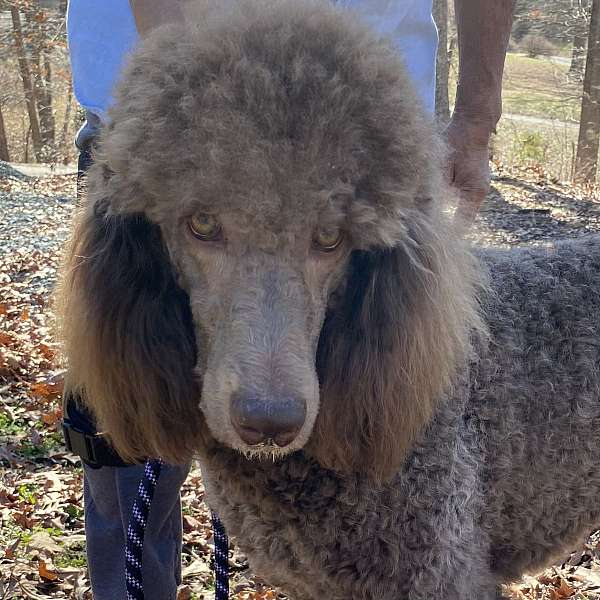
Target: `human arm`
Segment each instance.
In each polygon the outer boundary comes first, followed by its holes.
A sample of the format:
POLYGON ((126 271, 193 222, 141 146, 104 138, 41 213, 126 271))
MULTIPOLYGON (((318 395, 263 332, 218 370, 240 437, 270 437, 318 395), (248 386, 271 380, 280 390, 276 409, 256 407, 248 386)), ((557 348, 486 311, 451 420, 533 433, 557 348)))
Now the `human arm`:
POLYGON ((168 23, 181 22, 184 20, 184 13, 183 8, 187 0, 129 0, 139 34, 143 37, 158 26, 168 23))
POLYGON ((495 130, 502 111, 501 91, 504 63, 512 22, 515 0, 455 0, 455 8, 458 37, 459 59, 459 73, 455 105, 452 118, 445 132, 450 152, 449 179, 460 191, 460 200, 457 216, 468 223, 473 221, 488 190, 490 181, 488 146, 491 135, 495 130))

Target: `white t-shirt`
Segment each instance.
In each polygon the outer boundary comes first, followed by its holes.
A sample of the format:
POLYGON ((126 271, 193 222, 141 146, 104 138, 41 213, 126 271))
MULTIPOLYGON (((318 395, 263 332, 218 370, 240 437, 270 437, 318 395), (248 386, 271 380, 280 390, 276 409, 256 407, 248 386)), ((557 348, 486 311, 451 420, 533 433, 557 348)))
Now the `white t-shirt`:
MULTIPOLYGON (((112 99, 112 90, 121 70, 125 58, 135 45, 138 38, 129 0, 69 0, 67 16, 67 29, 75 95, 81 105, 90 113, 103 121, 112 99)), ((363 14, 365 19, 379 32, 390 37, 403 57, 407 68, 426 110, 433 114, 435 90, 435 58, 437 47, 437 32, 431 16, 432 0, 337 0, 342 4, 363 14)))

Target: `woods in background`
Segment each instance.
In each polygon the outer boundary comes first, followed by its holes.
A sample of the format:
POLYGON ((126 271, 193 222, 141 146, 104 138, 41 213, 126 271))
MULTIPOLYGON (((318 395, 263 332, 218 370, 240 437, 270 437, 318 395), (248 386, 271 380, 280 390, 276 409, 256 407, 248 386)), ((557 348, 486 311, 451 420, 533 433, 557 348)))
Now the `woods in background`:
POLYGON ((66 0, 0 0, 0 80, 4 83, 0 89, 0 160, 19 162, 69 162, 73 157, 72 140, 78 117, 73 97, 66 45, 66 32, 65 28, 66 0))
MULTIPOLYGON (((580 106, 579 133, 576 146, 573 150, 571 177, 579 183, 595 182, 597 173, 600 132, 600 0, 517 0, 510 50, 519 52, 531 58, 543 56, 551 57, 559 61, 564 60, 563 55, 568 50, 569 61, 568 78, 571 83, 577 82, 580 106)), ((452 0, 434 0, 434 15, 440 34, 440 46, 437 59, 436 114, 441 124, 447 122, 450 112, 449 94, 452 97, 452 70, 457 68, 454 50, 456 37, 452 16, 452 0)))
MULTIPOLYGON (((68 163, 74 159, 73 136, 82 118, 73 97, 66 44, 65 16, 67 0, 0 0, 0 157, 0 161, 68 163)), ((568 104, 563 115, 548 114, 543 101, 536 110, 525 107, 529 99, 526 89, 508 103, 509 113, 558 122, 566 139, 560 152, 571 165, 567 168, 561 167, 559 177, 565 176, 578 182, 593 182, 597 178, 600 131, 600 0, 517 0, 510 50, 518 56, 533 58, 545 57, 563 66, 566 81, 556 83, 556 89, 564 88, 554 101, 568 104), (578 124, 578 131, 564 134, 578 124)), ((434 0, 434 16, 441 36, 437 60, 436 112, 441 125, 448 121, 451 112, 457 68, 456 33, 453 20, 453 0, 434 0)), ((525 157, 533 156, 542 163, 550 155, 557 155, 542 130, 523 133, 519 130, 516 143, 525 157)), ((495 143, 496 148, 507 144, 506 136, 499 136, 495 143)), ((531 99, 538 90, 532 88, 531 99)), ((537 69, 533 63, 526 68, 537 69)))

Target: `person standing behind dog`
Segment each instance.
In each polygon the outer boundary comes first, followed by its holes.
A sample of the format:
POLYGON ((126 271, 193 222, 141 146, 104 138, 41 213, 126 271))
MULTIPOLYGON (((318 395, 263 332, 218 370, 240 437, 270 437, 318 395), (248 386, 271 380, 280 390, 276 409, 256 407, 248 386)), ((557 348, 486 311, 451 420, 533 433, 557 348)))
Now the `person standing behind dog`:
MULTIPOLYGON (((489 189, 490 180, 489 159, 489 142, 502 113, 501 93, 504 64, 512 22, 515 0, 454 0, 459 50, 459 73, 455 104, 451 120, 445 131, 449 151, 448 178, 458 191, 460 200, 456 217, 469 225, 473 222, 489 189)), ((354 8, 364 15, 377 31, 391 38, 404 59, 407 70, 415 85, 427 112, 433 115, 435 94, 435 58, 437 47, 437 35, 431 15, 432 0, 337 0, 339 4, 354 8)))
MULTIPOLYGON (((452 118, 445 132, 449 147, 448 177, 460 192, 459 217, 470 223, 474 219, 489 187, 488 142, 501 115, 501 84, 504 61, 512 20, 513 0, 455 0, 459 45, 460 68, 456 101, 452 118)), ((92 146, 101 126, 106 122, 114 85, 125 57, 142 37, 159 25, 184 20, 184 0, 69 0, 67 26, 75 95, 86 111, 86 122, 77 135, 76 143, 80 151, 79 182, 92 161, 92 146)), ((67 446, 82 457, 84 464, 84 501, 88 567, 95 600, 112 600, 125 597, 124 564, 127 522, 144 466, 124 464, 96 431, 93 419, 74 397, 65 400, 65 435, 67 446)), ((426 112, 433 115, 435 91, 435 60, 437 45, 437 32, 431 16, 432 0, 338 0, 338 4, 358 11, 380 33, 390 37, 402 56, 426 112)), ((143 573, 147 599, 152 600, 174 600, 180 582, 181 516, 179 492, 189 470, 187 465, 165 465, 158 484, 145 535, 143 573)), ((78 184, 78 198, 83 190, 78 184)))

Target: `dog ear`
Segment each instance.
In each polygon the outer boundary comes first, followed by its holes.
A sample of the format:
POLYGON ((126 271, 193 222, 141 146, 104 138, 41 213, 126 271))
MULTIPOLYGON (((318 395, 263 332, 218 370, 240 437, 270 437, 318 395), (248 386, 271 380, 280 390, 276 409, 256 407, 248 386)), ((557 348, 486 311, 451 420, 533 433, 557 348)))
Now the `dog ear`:
POLYGON ((126 215, 109 215, 107 202, 98 201, 83 214, 76 225, 59 296, 59 309, 66 354, 69 362, 67 393, 79 394, 97 418, 99 429, 105 431, 122 459, 134 461, 150 456, 159 456, 170 462, 180 463, 189 459, 197 445, 202 419, 198 406, 199 396, 198 385, 193 376, 196 357, 194 327, 187 294, 177 284, 159 228, 140 214, 126 215))
POLYGON ((451 382, 458 365, 462 365, 469 346, 470 329, 477 326, 478 315, 473 298, 474 267, 464 250, 452 251, 452 243, 436 239, 435 228, 424 226, 410 231, 409 242, 393 248, 354 252, 351 256, 346 280, 328 312, 321 334, 317 356, 317 369, 321 385, 321 409, 307 450, 324 466, 339 471, 364 473, 378 480, 385 480, 397 472, 417 437, 431 418, 437 403, 451 382))

